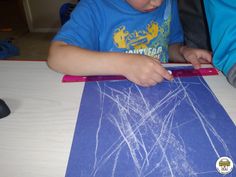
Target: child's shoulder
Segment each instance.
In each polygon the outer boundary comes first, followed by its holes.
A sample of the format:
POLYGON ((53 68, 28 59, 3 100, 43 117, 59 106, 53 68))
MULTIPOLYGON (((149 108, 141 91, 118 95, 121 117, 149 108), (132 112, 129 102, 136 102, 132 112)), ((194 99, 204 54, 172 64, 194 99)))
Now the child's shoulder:
POLYGON ((88 7, 92 9, 99 9, 103 11, 103 10, 108 9, 113 9, 114 7, 116 8, 120 8, 120 6, 124 6, 124 3, 127 7, 128 5, 128 3, 126 1, 122 0, 80 0, 78 4, 77 5, 80 9, 80 7, 84 8, 82 7, 88 7))

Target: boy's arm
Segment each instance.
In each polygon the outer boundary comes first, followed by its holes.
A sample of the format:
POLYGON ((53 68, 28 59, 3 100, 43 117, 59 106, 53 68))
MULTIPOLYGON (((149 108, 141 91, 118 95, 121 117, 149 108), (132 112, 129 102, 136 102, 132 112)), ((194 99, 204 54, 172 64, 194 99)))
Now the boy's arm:
POLYGON ((211 63, 212 57, 211 52, 203 49, 189 48, 191 47, 184 46, 180 44, 173 44, 168 47, 169 56, 171 62, 184 63, 188 62, 192 64, 195 69, 199 69, 200 68, 202 63, 211 63))
POLYGON ((48 62, 48 66, 54 70, 65 74, 74 75, 80 75, 84 76, 93 75, 117 75, 121 73, 120 69, 122 69, 118 67, 120 64, 118 60, 116 59, 115 54, 113 55, 107 56, 110 54, 106 53, 98 52, 84 49, 75 46, 69 45, 63 42, 52 42, 52 43, 49 50, 49 54, 47 62, 48 62), (115 58, 112 60, 106 60, 111 57, 115 58))
POLYGON ((110 52, 101 52, 93 51, 74 46, 69 45, 63 42, 59 42, 55 41, 54 43, 53 41, 49 50, 48 63, 49 67, 56 71, 61 72, 65 74, 86 76, 93 75, 122 75, 131 81, 139 85, 144 86, 150 86, 162 81, 164 78, 171 81, 172 76, 164 69, 159 61, 150 57, 142 55, 131 54, 110 52))

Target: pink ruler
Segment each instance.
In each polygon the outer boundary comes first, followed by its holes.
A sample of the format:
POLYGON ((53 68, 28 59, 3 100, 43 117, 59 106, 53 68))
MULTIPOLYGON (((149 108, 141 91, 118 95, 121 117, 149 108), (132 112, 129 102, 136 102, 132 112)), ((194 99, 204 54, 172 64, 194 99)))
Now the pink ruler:
POLYGON ((198 69, 179 69, 173 70, 171 71, 173 76, 176 77, 185 77, 200 76, 207 76, 218 75, 218 70, 214 68, 202 68, 198 69))
POLYGON ((83 82, 98 81, 114 80, 123 80, 127 79, 123 76, 76 76, 68 75, 64 75, 63 80, 62 78, 62 82, 83 82))
MULTIPOLYGON (((213 68, 201 68, 197 70, 195 69, 177 69, 171 70, 173 76, 176 77, 184 77, 201 76, 207 76, 218 75, 218 73, 217 69, 213 68)), ((123 76, 80 76, 64 75, 62 82, 85 82, 98 81, 115 80, 123 80, 127 79, 123 76)))

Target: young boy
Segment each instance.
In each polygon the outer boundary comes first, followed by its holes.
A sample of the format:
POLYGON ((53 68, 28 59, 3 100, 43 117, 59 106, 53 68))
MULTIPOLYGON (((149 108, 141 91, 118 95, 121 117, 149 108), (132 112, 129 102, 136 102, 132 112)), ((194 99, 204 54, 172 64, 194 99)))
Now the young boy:
POLYGON ((179 62, 191 62, 195 68, 199 68, 201 63, 211 63, 211 53, 205 50, 189 48, 182 45, 183 39, 183 34, 178 14, 177 4, 176 0, 81 0, 72 13, 70 20, 66 23, 55 37, 52 43, 49 51, 48 64, 52 69, 66 74, 77 75, 122 75, 131 81, 141 86, 151 86, 162 81, 163 79, 172 80, 172 75, 163 67, 161 63, 170 61, 179 62))

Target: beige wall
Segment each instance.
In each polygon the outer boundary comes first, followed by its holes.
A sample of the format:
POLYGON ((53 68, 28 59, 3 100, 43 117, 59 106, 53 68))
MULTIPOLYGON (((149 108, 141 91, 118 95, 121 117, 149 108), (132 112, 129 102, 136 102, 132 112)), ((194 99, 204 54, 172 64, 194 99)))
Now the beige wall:
POLYGON ((59 10, 62 4, 68 2, 75 3, 78 1, 74 0, 23 0, 23 2, 26 14, 27 20, 28 25, 31 32, 53 32, 57 31, 60 26, 60 23, 59 10))

